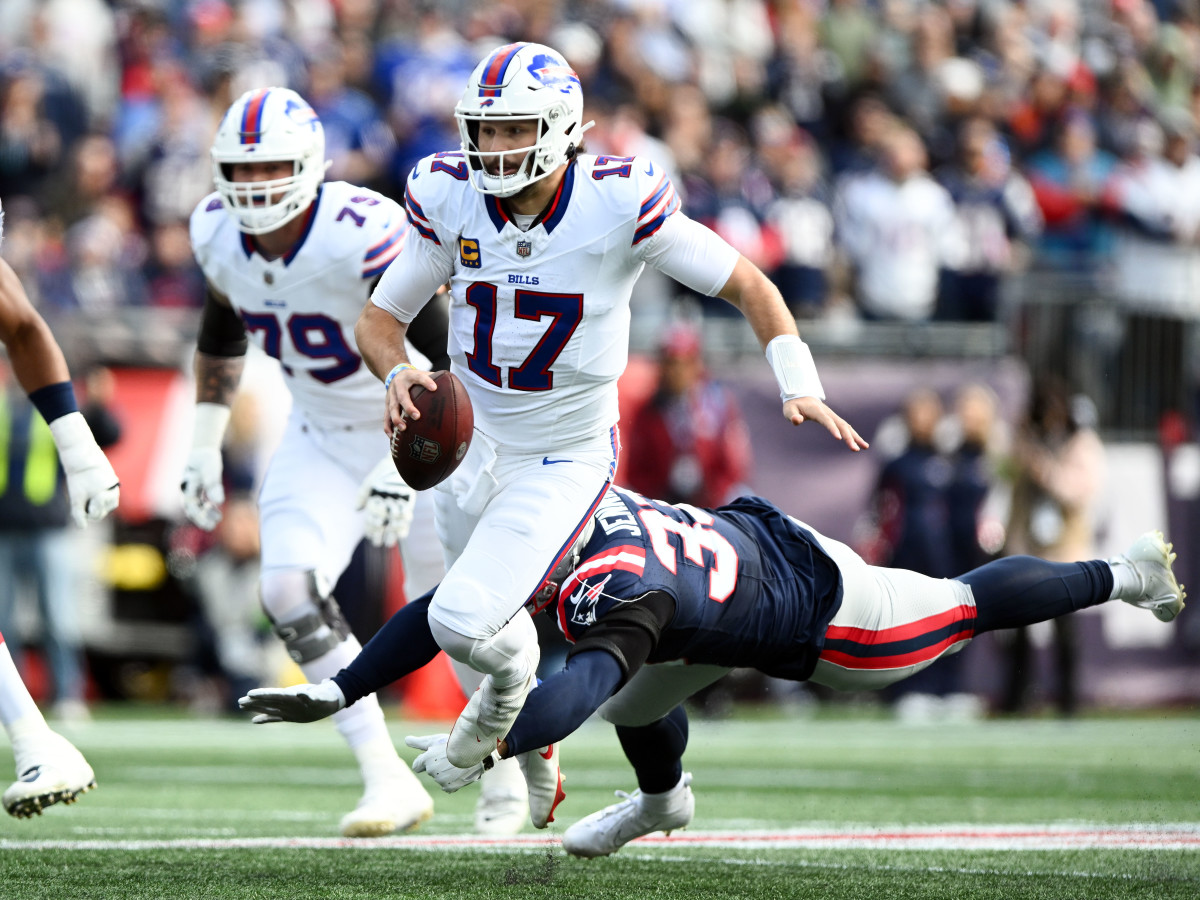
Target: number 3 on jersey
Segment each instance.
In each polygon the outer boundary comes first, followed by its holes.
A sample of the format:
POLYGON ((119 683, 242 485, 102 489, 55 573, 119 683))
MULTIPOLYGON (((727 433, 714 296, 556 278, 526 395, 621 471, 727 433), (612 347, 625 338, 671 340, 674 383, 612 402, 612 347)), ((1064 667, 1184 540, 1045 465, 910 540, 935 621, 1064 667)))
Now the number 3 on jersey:
MULTIPOLYGON (((507 386, 512 389, 526 391, 546 391, 553 387, 552 366, 578 327, 583 315, 583 295, 549 293, 517 289, 514 300, 515 318, 537 321, 549 316, 551 323, 521 365, 509 370, 507 386)), ((473 351, 467 354, 468 367, 480 378, 498 387, 503 387, 501 369, 492 361, 492 343, 497 317, 497 287, 487 282, 476 282, 465 291, 465 302, 476 310, 473 351)))
MULTIPOLYGON (((306 370, 312 377, 326 385, 354 374, 362 364, 361 358, 348 346, 339 323, 325 314, 296 314, 289 317, 285 326, 297 354, 314 360, 331 359, 334 365, 306 370)), ((253 313, 242 311, 241 316, 247 332, 263 332, 263 350, 270 356, 280 361, 284 372, 290 376, 294 374, 292 368, 282 362, 282 342, 284 327, 273 313, 253 313)))
POLYGON ((690 525, 675 520, 654 509, 641 509, 638 514, 649 535, 652 549, 662 565, 674 575, 677 567, 677 550, 673 538, 679 543, 678 551, 687 561, 708 570, 708 597, 721 604, 735 591, 738 574, 738 557, 736 548, 722 535, 708 526, 712 524, 713 518, 703 511, 692 507, 684 507, 698 522, 690 525), (704 550, 712 554, 712 565, 705 565, 704 550))

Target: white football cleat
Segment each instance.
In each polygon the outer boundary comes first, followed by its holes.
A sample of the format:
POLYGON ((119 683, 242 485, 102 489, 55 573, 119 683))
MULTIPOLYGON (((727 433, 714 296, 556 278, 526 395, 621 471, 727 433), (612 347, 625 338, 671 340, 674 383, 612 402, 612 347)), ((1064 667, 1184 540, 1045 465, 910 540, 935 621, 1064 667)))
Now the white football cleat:
POLYGON ((684 773, 679 783, 670 791, 659 794, 643 794, 639 789, 632 794, 619 791, 615 793, 624 800, 586 817, 568 828, 563 837, 564 850, 575 856, 590 858, 609 855, 636 838, 658 831, 670 834, 673 830, 686 827, 694 817, 695 801, 690 785, 692 778, 691 773, 684 773))
POLYGON ((524 777, 517 758, 501 759, 489 770, 484 773, 480 781, 481 791, 475 809, 475 831, 479 834, 493 836, 511 836, 521 831, 528 818, 529 796, 524 777))
POLYGON ((1186 595, 1183 588, 1176 579, 1171 566, 1176 557, 1171 544, 1165 542, 1163 534, 1157 530, 1143 534, 1125 553, 1114 558, 1113 565, 1127 565, 1137 573, 1141 588, 1138 597, 1123 601, 1150 611, 1161 621, 1169 622, 1176 618, 1183 608, 1186 595))
POLYGON ((454 724, 447 740, 446 756, 450 763, 460 768, 470 768, 480 763, 497 748, 499 741, 507 736, 529 694, 537 684, 535 658, 526 679, 515 689, 502 693, 496 689, 491 675, 486 676, 454 724))
POLYGON ((2 795, 3 808, 14 817, 23 818, 40 815, 43 809, 56 803, 73 803, 79 795, 88 791, 96 786, 94 772, 82 755, 69 741, 51 730, 47 729, 36 734, 15 738, 13 745, 18 779, 2 795))
POLYGON ((414 774, 405 766, 401 765, 388 777, 379 779, 368 786, 355 809, 343 817, 340 824, 341 835, 348 837, 376 837, 413 830, 433 815, 433 800, 414 774))
POLYGON ((547 747, 522 753, 517 757, 528 788, 530 822, 538 829, 546 828, 549 823, 554 821, 554 810, 566 796, 562 786, 564 779, 561 773, 560 764, 559 744, 555 743, 547 747))

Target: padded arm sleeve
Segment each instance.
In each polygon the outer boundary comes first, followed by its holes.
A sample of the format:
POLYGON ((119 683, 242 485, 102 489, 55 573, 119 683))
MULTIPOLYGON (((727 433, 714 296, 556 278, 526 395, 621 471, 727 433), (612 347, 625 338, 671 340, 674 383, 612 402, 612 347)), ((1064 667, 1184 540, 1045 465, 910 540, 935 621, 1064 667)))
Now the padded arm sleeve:
POLYGON ((579 638, 568 653, 568 659, 578 654, 597 649, 607 652, 617 660, 622 670, 622 684, 626 683, 646 661, 657 644, 663 630, 675 615, 675 599, 663 591, 653 591, 633 601, 621 605, 604 615, 579 638))
POLYGON ((656 234, 646 242, 645 261, 660 271, 692 289, 707 296, 716 296, 728 280, 740 256, 739 252, 709 228, 677 212, 669 217, 656 234))
POLYGON ((421 310, 411 322, 406 333, 407 338, 417 350, 429 359, 432 371, 449 369, 450 361, 447 348, 449 324, 449 314, 447 295, 440 294, 434 296, 421 310))
POLYGON ((333 679, 345 696, 347 706, 425 665, 436 656, 440 648, 434 639, 428 623, 428 610, 434 591, 431 590, 420 598, 408 603, 389 619, 348 666, 342 669, 333 679))
POLYGON ((244 325, 241 319, 231 306, 219 299, 210 285, 207 292, 198 335, 197 350, 209 355, 226 358, 244 356, 248 348, 248 341, 244 325))
POLYGON ((622 667, 615 657, 601 649, 572 655, 564 669, 542 682, 531 692, 506 739, 510 757, 529 750, 543 748, 572 734, 617 690, 622 681, 622 667))

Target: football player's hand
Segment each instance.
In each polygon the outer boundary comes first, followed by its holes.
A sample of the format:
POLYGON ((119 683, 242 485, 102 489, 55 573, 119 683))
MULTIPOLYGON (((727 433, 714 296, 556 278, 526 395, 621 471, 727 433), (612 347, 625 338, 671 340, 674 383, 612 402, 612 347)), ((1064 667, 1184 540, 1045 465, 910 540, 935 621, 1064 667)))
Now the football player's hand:
POLYGON ((336 713, 345 706, 345 698, 340 688, 329 678, 317 684, 303 684, 285 688, 259 688, 251 690, 238 700, 239 708, 255 714, 252 720, 253 724, 264 724, 284 721, 306 723, 320 720, 336 713))
POLYGON ((357 498, 357 509, 365 511, 365 536, 376 547, 394 547, 408 535, 412 521, 416 492, 406 484, 397 471, 390 454, 377 464, 361 485, 357 498))
POLYGON ((459 768, 450 763, 445 752, 448 733, 424 736, 406 736, 405 741, 406 745, 412 748, 424 751, 413 761, 412 768, 414 772, 427 774, 436 781, 444 792, 453 793, 465 786, 478 780, 486 770, 491 768, 499 756, 495 751, 483 761, 468 768, 459 768))
POLYGON ((76 411, 55 419, 49 425, 66 478, 72 518, 78 526, 84 527, 88 521, 103 520, 119 503, 119 481, 107 457, 98 445, 83 415, 76 411))
POLYGON ((184 511, 189 521, 206 531, 212 531, 221 520, 225 494, 222 479, 223 464, 220 450, 207 447, 196 447, 189 452, 181 484, 184 511))
POLYGON ((794 425, 799 425, 810 419, 822 425, 836 438, 842 441, 852 450, 856 451, 869 447, 868 442, 863 439, 851 425, 831 410, 821 399, 811 396, 788 399, 783 404, 783 415, 794 425))
POLYGON ((430 373, 426 371, 411 367, 402 370, 395 375, 387 389, 387 410, 385 420, 385 431, 390 436, 394 430, 404 431, 406 426, 404 420, 406 416, 419 420, 420 415, 412 401, 410 394, 412 388, 419 383, 427 390, 436 391, 437 386, 430 373))

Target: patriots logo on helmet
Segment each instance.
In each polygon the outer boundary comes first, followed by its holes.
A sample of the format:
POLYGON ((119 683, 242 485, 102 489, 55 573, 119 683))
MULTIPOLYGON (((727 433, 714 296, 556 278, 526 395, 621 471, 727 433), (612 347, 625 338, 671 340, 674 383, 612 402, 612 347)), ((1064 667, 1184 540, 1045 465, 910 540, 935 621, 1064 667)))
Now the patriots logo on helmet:
POLYGON ((550 88, 556 88, 564 93, 568 93, 577 88, 581 88, 580 80, 574 70, 562 60, 547 54, 538 54, 533 57, 527 69, 531 75, 543 85, 550 88))

